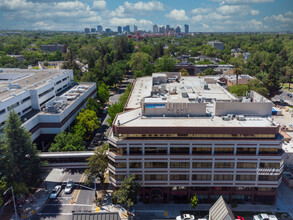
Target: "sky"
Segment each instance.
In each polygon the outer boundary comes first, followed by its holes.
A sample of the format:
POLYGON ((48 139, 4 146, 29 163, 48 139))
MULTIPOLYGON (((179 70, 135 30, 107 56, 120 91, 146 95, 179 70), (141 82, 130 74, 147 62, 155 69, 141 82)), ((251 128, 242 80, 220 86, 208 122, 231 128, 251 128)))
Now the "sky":
POLYGON ((137 25, 139 30, 151 30, 154 24, 161 26, 169 24, 172 27, 179 26, 183 28, 184 24, 188 24, 190 28, 190 32, 236 32, 263 31, 293 31, 293 0, 157 0, 152 1, 142 0, 138 1, 128 0, 127 1, 121 0, 0 0, 0 29, 17 30, 48 30, 71 31, 83 31, 85 27, 93 28, 97 28, 97 25, 102 25, 104 29, 109 28, 117 32, 117 26, 121 26, 130 25, 131 30, 133 30, 133 25, 137 25))

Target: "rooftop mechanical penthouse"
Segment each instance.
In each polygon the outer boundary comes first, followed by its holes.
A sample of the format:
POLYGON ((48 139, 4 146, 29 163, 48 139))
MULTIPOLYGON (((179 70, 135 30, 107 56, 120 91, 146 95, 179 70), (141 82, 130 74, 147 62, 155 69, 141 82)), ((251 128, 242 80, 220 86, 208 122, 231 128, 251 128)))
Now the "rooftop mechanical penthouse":
POLYGON ((134 173, 142 186, 140 198, 144 203, 178 201, 188 202, 195 192, 201 201, 215 201, 221 194, 226 201, 270 201, 274 203, 276 199, 277 188, 281 182, 281 176, 284 154, 281 147, 284 138, 279 134, 279 128, 271 118, 273 104, 266 98, 253 91, 240 98, 235 97, 219 85, 213 78, 197 77, 181 77, 180 73, 156 73, 151 77, 144 77, 136 79, 124 112, 117 115, 113 123, 112 131, 109 135, 109 160, 110 180, 117 189, 125 177, 134 173))
POLYGON ((0 69, 0 129, 4 127, 8 112, 13 109, 21 118, 23 122, 23 126, 32 133, 32 140, 36 141, 40 140, 42 146, 47 141, 52 141, 53 136, 68 128, 75 119, 78 113, 85 105, 88 98, 96 95, 96 83, 82 83, 78 84, 73 81, 73 71, 71 70, 52 69, 42 70, 18 69, 0 69))

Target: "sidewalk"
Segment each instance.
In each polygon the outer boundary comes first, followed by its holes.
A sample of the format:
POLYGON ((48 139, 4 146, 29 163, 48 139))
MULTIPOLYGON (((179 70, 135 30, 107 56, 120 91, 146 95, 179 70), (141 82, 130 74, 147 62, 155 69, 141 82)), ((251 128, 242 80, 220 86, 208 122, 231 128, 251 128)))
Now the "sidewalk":
MULTIPOLYGON (((48 201, 50 192, 52 191, 56 184, 56 183, 60 182, 64 174, 62 169, 53 169, 48 175, 43 182, 40 187, 32 197, 30 197, 22 207, 22 209, 21 218, 19 216, 18 219, 25 219, 28 218, 37 213, 38 213, 47 202, 48 201)), ((12 220, 16 219, 14 214, 11 218, 11 220, 12 220)))

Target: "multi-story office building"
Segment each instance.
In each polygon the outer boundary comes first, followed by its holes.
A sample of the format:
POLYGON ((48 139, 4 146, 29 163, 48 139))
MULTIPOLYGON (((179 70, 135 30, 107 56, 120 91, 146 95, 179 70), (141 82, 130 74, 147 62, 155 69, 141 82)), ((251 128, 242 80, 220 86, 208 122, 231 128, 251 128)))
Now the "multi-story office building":
POLYGON ((120 33, 122 33, 122 27, 120 26, 117 27, 117 32, 120 33))
POLYGON ((85 34, 91 33, 90 32, 90 28, 85 28, 85 32, 84 30, 85 34))
POLYGON ((130 33, 130 26, 129 25, 125 25, 127 26, 123 27, 123 32, 128 33, 130 33))
POLYGON ((138 28, 135 24, 134 26, 134 32, 137 32, 138 30, 138 28))
POLYGON ((158 33, 158 26, 157 25, 153 25, 153 33, 156 34, 158 33))
POLYGON ((224 48, 224 43, 223 42, 215 41, 210 41, 207 43, 213 47, 215 47, 219 50, 223 50, 224 48))
POLYGON ((96 32, 96 28, 91 28, 91 32, 94 33, 96 32))
POLYGON ((180 26, 177 26, 175 30, 177 34, 178 33, 181 33, 181 29, 180 26))
POLYGON ((9 111, 13 109, 21 118, 24 127, 31 132, 32 141, 41 136, 40 140, 44 141, 48 140, 52 140, 52 136, 59 133, 68 128, 75 119, 78 113, 86 104, 87 98, 95 96, 96 92, 96 83, 82 83, 78 84, 73 81, 73 70, 57 69, 36 70, 20 69, 0 69, 0 128, 3 128, 9 111))
POLYGON ((100 25, 98 25, 97 28, 97 32, 102 32, 103 31, 103 27, 100 25))
POLYGON ((67 46, 62 44, 54 43, 46 45, 41 45, 41 50, 47 51, 50 52, 55 52, 59 50, 60 52, 65 53, 66 53, 67 49, 67 46))
POLYGON ((165 26, 161 26, 160 28, 159 26, 159 33, 165 34, 166 32, 165 26))
POLYGON ((186 35, 187 34, 189 33, 189 25, 185 24, 184 27, 185 31, 184 29, 186 35))
POLYGON ((144 77, 136 79, 124 111, 116 116, 109 137, 109 166, 110 180, 115 188, 119 187, 125 177, 134 173, 142 188, 140 195, 141 200, 147 203, 152 201, 167 202, 171 200, 182 200, 188 203, 195 192, 199 199, 203 201, 215 201, 221 194, 226 201, 236 200, 256 202, 261 201, 275 201, 279 184, 280 186, 284 154, 281 147, 284 138, 279 134, 279 126, 271 119, 272 102, 257 93, 252 91, 244 97, 236 98, 216 82, 214 78, 194 77, 181 77, 179 73, 157 73, 150 77, 144 77))
POLYGON ((166 25, 166 32, 168 33, 170 29, 170 25, 166 25))

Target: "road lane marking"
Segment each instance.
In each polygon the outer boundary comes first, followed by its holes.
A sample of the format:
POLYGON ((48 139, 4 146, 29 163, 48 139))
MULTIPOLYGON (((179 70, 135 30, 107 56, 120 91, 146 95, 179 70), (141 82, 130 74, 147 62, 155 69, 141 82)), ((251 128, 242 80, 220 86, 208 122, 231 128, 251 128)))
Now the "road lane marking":
MULTIPOLYGON (((71 202, 69 203, 74 203, 75 197, 78 191, 79 190, 75 189, 71 197, 71 202)), ((83 178, 84 178, 85 174, 83 173, 79 180, 79 184, 83 178)))
MULTIPOLYGON (((77 203, 76 202, 79 196, 81 189, 81 185, 74 200, 73 203, 77 203)), ((84 177, 81 181, 81 183, 83 183, 86 177, 86 175, 84 175, 84 177)))

